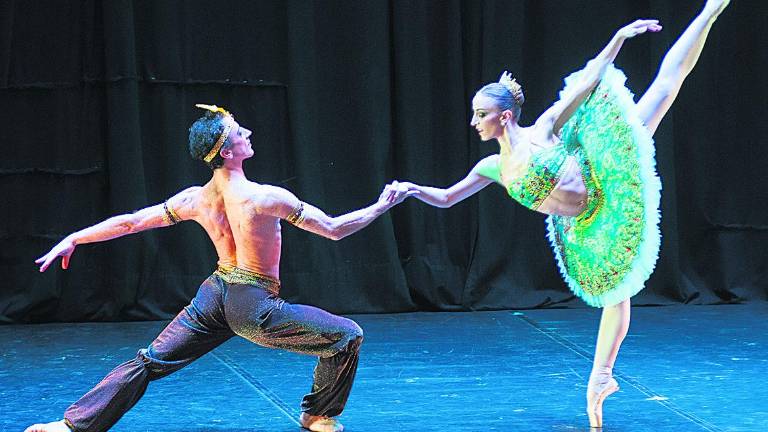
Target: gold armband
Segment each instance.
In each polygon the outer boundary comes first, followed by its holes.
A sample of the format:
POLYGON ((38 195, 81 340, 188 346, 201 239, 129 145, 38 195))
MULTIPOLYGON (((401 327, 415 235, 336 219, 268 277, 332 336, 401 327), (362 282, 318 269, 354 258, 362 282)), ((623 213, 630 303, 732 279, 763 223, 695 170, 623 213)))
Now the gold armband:
POLYGON ((304 208, 303 203, 300 201, 298 205, 286 218, 287 221, 295 226, 297 226, 304 220, 304 216, 303 212, 304 208))
POLYGON ((182 220, 171 207, 168 206, 168 202, 166 200, 163 204, 164 213, 162 217, 164 222, 168 225, 174 225, 182 221, 182 220))

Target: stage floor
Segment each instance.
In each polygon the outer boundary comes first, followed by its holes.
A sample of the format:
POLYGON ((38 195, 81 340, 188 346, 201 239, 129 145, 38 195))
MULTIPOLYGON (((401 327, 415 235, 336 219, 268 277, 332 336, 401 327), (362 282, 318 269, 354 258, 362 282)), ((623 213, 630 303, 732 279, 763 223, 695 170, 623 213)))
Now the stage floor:
MULTIPOLYGON (((342 420, 349 431, 589 431, 584 397, 600 310, 590 308, 458 313, 420 313, 352 316, 365 330, 358 376, 342 420)), ((768 303, 760 302, 746 305, 652 307, 634 308, 632 325, 615 370, 621 389, 604 404, 605 431, 768 431, 768 303)), ((145 396, 112 430, 119 432, 164 431, 251 431, 301 431, 296 420, 301 397, 310 387, 314 358, 261 348, 237 337, 180 372, 151 384, 145 396)), ((166 322, 138 322, 130 323, 55 324, 0 327, 0 431, 20 431, 33 422, 59 419, 64 409, 117 364, 131 358, 161 330, 166 322)))

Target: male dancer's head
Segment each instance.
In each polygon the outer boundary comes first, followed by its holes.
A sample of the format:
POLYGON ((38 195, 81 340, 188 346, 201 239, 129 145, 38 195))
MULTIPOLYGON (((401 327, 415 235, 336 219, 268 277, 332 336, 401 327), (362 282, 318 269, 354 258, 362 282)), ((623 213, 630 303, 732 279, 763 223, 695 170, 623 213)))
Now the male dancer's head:
POLYGON ((213 170, 226 166, 238 167, 242 165, 242 161, 249 158, 254 154, 249 138, 252 132, 239 124, 229 112, 222 108, 205 105, 196 105, 209 111, 193 123, 189 131, 189 153, 195 159, 201 160, 213 170))

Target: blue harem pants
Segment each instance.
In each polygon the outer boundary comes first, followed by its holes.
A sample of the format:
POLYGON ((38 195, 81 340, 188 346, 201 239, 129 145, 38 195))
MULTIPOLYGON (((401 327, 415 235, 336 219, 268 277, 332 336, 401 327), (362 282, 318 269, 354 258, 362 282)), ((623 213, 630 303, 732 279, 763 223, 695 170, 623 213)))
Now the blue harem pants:
MULTIPOLYGON (((102 381, 65 411, 64 420, 70 428, 77 432, 89 432, 106 431, 120 419, 143 395, 150 381, 164 377, 184 367, 237 334, 261 346, 318 356, 311 392, 303 397, 301 410, 311 415, 336 416, 342 412, 349 395, 357 368, 360 347, 363 337, 362 329, 353 321, 311 306, 290 304, 278 297, 279 283, 267 278, 250 278, 247 283, 230 283, 221 268, 202 284, 193 300, 174 319, 147 348, 139 351, 137 357, 116 367, 102 381)), ((242 273, 250 273, 240 269, 234 269, 242 273)))

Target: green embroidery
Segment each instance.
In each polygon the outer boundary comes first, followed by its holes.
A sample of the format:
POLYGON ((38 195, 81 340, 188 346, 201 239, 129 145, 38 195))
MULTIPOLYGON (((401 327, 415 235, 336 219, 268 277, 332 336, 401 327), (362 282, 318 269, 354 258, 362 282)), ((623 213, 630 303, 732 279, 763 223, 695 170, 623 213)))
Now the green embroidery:
POLYGON ((638 161, 638 151, 631 127, 626 121, 616 98, 601 84, 583 105, 577 114, 564 126, 562 134, 566 148, 579 148, 576 154, 588 193, 587 209, 577 217, 552 216, 554 231, 554 245, 561 258, 564 269, 585 293, 595 296, 603 295, 618 286, 635 263, 645 224, 643 194, 638 161))
POLYGON ((528 169, 525 174, 511 181, 506 189, 511 197, 530 209, 535 210, 545 201, 560 180, 566 167, 565 163, 567 155, 563 146, 560 145, 544 149, 533 154, 528 164, 528 169))

